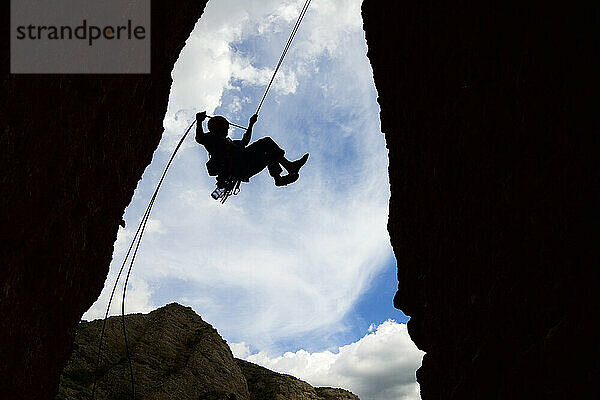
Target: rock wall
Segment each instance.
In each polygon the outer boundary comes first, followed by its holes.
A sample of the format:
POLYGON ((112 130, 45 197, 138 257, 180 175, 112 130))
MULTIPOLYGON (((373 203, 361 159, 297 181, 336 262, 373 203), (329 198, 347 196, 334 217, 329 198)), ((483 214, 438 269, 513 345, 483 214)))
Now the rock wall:
MULTIPOLYGON (((188 399, 225 400, 251 400, 246 380, 226 343, 212 326, 201 319, 191 308, 172 303, 146 314, 129 314, 126 319, 127 335, 135 378, 136 398, 152 400, 188 399)), ((60 390, 56 400, 74 400, 91 398, 100 332, 103 324, 102 319, 89 322, 82 322, 77 329, 74 352, 61 376, 60 390)), ((108 318, 97 382, 97 396, 101 399, 131 399, 130 375, 120 316, 108 318)))
POLYGON ((590 107, 597 95, 594 85, 598 8, 584 10, 573 4, 560 6, 537 2, 385 2, 368 0, 363 3, 364 26, 381 109, 381 122, 389 150, 391 190, 389 230, 398 265, 399 288, 393 303, 412 317, 407 328, 418 347, 427 352, 418 375, 423 399, 575 398, 596 386, 598 346, 588 325, 596 278, 597 220, 591 216, 598 203, 598 121, 590 107))
POLYGON ((2 242, 2 267, 0 271, 0 342, 0 383, 3 398, 43 399, 55 397, 59 375, 71 352, 73 330, 82 315, 98 297, 106 277, 119 222, 141 176, 160 140, 170 89, 173 65, 204 8, 206 1, 182 0, 153 0, 152 5, 152 62, 150 75, 9 75, 10 2, 3 2, 1 104, 0 117, 3 122, 3 132, 0 138, 0 168, 1 172, 0 223, 5 231, 2 242))
MULTIPOLYGON (((246 361, 235 359, 226 343, 212 326, 201 319, 191 308, 172 303, 146 314, 131 314, 126 317, 127 334, 135 377, 136 397, 151 400, 199 400, 360 400, 347 390, 330 388, 316 388, 292 376, 280 374, 246 361)), ((76 330, 74 350, 61 376, 59 392, 56 400, 77 400, 90 399, 94 381, 94 372, 97 358, 98 340, 103 324, 102 320, 80 323, 76 330)), ((131 397, 131 382, 120 317, 108 318, 97 382, 97 398, 126 399, 131 397)))
MULTIPOLYGON (((521 2, 517 5, 450 1, 436 6, 421 2, 381 2, 365 0, 363 7, 364 24, 381 107, 381 119, 390 152, 391 193, 389 229, 398 262, 399 290, 394 303, 413 317, 408 327, 413 339, 427 354, 418 376, 424 398, 544 398, 576 397, 595 384, 597 346, 586 324, 591 315, 597 278, 593 272, 598 225, 589 210, 598 205, 597 140, 591 138, 599 128, 592 104, 597 92, 590 72, 595 70, 597 9, 582 10, 575 4, 559 7, 547 3, 521 2)), ((148 76, 9 76, 9 3, 3 5, 1 118, 5 123, 0 141, 2 253, 4 267, 0 271, 0 384, 5 398, 52 398, 71 348, 73 330, 81 316, 99 294, 107 272, 120 217, 159 140, 171 82, 170 69, 206 2, 153 0, 152 12, 152 74, 148 76)))
POLYGON ((250 400, 356 400, 360 400, 359 397, 348 391, 343 389, 326 387, 316 388, 305 382, 290 375, 277 373, 255 364, 240 359, 236 359, 246 379, 250 393, 250 400))

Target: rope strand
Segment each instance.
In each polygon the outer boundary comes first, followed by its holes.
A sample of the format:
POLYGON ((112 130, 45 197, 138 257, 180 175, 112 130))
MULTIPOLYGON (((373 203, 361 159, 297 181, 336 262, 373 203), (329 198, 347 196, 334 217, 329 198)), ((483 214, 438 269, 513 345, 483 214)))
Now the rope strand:
POLYGON ((126 290, 128 281, 145 229, 149 217, 156 198, 166 175, 173 161, 176 154, 196 121, 195 119, 187 129, 178 143, 169 160, 156 187, 152 197, 139 224, 134 238, 129 247, 118 274, 113 287, 105 315, 98 347, 98 352, 94 376, 94 382, 92 394, 92 398, 95 399, 99 365, 100 361, 102 344, 108 316, 116 288, 124 268, 135 245, 135 249, 131 259, 125 283, 123 289, 122 314, 122 324, 126 347, 130 371, 132 387, 132 398, 135 399, 135 387, 133 371, 126 332, 124 314, 124 307, 126 290))
POLYGON ((307 11, 312 0, 306 0, 297 20, 295 25, 290 35, 282 53, 273 74, 269 83, 263 95, 255 114, 258 114, 269 91, 276 75, 290 47, 293 40, 304 17, 307 11))
MULTIPOLYGON (((123 289, 121 313, 121 318, 124 337, 131 379, 132 398, 135 400, 135 382, 129 346, 126 332, 125 317, 125 302, 127 286, 137 253, 139 249, 149 216, 160 188, 176 154, 196 121, 195 119, 187 129, 180 140, 172 154, 165 168, 145 211, 123 261, 112 289, 104 319, 98 347, 98 351, 94 375, 94 383, 92 393, 92 398, 95 399, 102 344, 105 332, 109 312, 116 289, 121 276, 132 250, 135 246, 130 262, 123 289)), ((312 0, 306 0, 279 59, 273 74, 260 102, 255 114, 258 114, 271 87, 277 73, 287 53, 312 0)), ((230 125, 246 130, 247 128, 230 122, 230 125)))
MULTIPOLYGON (((229 121, 226 122, 230 123, 228 124, 238 128, 246 130, 249 128, 239 125, 238 125, 229 121)), ((207 119, 208 117, 209 119, 215 117, 213 116, 206 115, 207 119)))

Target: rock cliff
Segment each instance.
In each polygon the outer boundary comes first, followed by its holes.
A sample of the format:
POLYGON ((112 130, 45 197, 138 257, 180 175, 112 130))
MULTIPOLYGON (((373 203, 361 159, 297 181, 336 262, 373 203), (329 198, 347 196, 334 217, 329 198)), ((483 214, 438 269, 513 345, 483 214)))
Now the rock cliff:
MULTIPOLYGON (((251 363, 234 358, 226 343, 212 326, 205 322, 189 308, 173 303, 146 314, 134 314, 126 316, 128 342, 131 352, 137 398, 160 400, 164 399, 245 400, 360 400, 356 395, 342 389, 316 388, 292 376, 279 374, 251 363)), ((56 400, 86 400, 91 398, 97 354, 98 343, 103 321, 98 320, 90 322, 81 322, 77 328, 73 353, 61 376, 61 383, 56 400)), ((130 376, 120 317, 112 317, 107 320, 107 326, 98 377, 97 399, 128 399, 131 393, 130 376)))
POLYGON ((575 398, 591 390, 598 375, 597 346, 588 322, 597 282, 595 248, 598 242, 597 227, 590 212, 598 203, 598 139, 598 121, 590 107, 598 91, 592 88, 598 66, 595 62, 598 8, 586 11, 576 6, 534 2, 471 2, 453 1, 441 3, 364 1, 363 10, 364 27, 381 109, 381 122, 389 151, 391 194, 388 229, 397 260, 399 288, 393 304, 412 317, 407 329, 418 347, 427 352, 417 376, 423 399, 575 398))
MULTIPOLYGON (((399 289, 394 303, 412 317, 408 327, 413 339, 427 354, 418 375, 423 398, 570 398, 581 396, 596 385, 598 345, 589 326, 597 283, 597 221, 591 212, 598 204, 597 132, 599 122, 594 116, 598 5, 585 10, 574 4, 558 5, 532 1, 471 4, 454 0, 438 5, 420 2, 381 2, 366 0, 363 5, 364 24, 381 110, 381 119, 389 150, 391 192, 389 230, 398 263, 399 289)), ((59 375, 69 356, 77 321, 99 294, 106 276, 120 217, 159 140, 170 87, 172 65, 205 5, 204 0, 152 1, 152 74, 148 76, 9 76, 9 2, 3 2, 2 68, 0 116, 4 124, 0 139, 2 258, 0 273, 0 384, 5 398, 51 399, 56 392, 59 375)))
MULTIPOLYGON (((136 397, 147 399, 180 399, 249 400, 248 386, 228 346, 213 327, 204 321, 189 308, 173 303, 147 314, 132 314, 126 316, 127 335, 135 377, 136 397)), ((97 320, 90 322, 83 322, 78 326, 72 356, 61 376, 61 385, 57 399, 73 400, 90 398, 94 377, 98 346, 103 320, 97 320)), ((115 399, 129 399, 131 393, 129 368, 120 317, 108 318, 98 377, 98 398, 115 399)))
POLYGON ((247 380, 251 400, 355 400, 359 400, 359 397, 344 389, 332 388, 315 388, 307 383, 289 375, 276 373, 265 368, 243 360, 237 359, 238 364, 247 380))
POLYGON ((3 122, 0 163, 1 176, 0 223, 4 231, 1 250, 3 266, 0 270, 0 338, 0 383, 4 398, 42 399, 53 398, 58 386, 58 377, 71 352, 73 330, 83 314, 97 298, 105 281, 120 220, 140 178, 160 140, 170 90, 173 65, 204 8, 206 1, 184 0, 173 1, 153 0, 151 13, 152 62, 150 75, 9 75, 10 2, 3 2, 2 46, 2 68, 0 118, 3 122))

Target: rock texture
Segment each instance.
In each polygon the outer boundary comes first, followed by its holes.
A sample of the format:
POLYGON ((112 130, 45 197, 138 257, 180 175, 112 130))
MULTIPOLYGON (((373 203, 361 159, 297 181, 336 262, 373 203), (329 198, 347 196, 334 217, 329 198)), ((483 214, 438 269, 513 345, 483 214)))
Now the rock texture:
POLYGON ((344 389, 336 388, 324 387, 315 388, 317 394, 321 400, 359 400, 359 397, 348 391, 344 389))
POLYGON ((236 359, 247 381, 251 400, 359 400, 359 397, 344 389, 324 388, 315 388, 307 383, 289 375, 276 373, 265 368, 243 360, 236 359))
POLYGON ((3 129, 0 139, 0 224, 5 232, 1 242, 2 266, 0 270, 0 383, 3 398, 42 399, 53 398, 58 386, 59 375, 71 352, 73 331, 81 316, 98 297, 106 278, 119 222, 141 176, 159 142, 171 84, 171 71, 181 49, 203 10, 206 1, 186 0, 153 0, 151 13, 152 62, 150 75, 9 75, 10 2, 2 2, 2 67, 0 113, 3 129))
MULTIPOLYGON (((246 381, 228 346, 213 327, 204 321, 189 308, 173 303, 147 314, 134 314, 126 316, 127 335, 135 378, 136 397, 144 399, 165 399, 250 400, 246 381)), ((91 322, 83 322, 78 326, 73 354, 61 376, 61 384, 57 400, 68 400, 89 399, 92 391, 99 339, 103 321, 98 320, 91 322)), ((98 378, 98 399, 127 399, 131 397, 130 375, 120 316, 108 318, 98 378)))
POLYGON ((370 0, 363 2, 364 26, 381 109, 381 120, 389 151, 391 191, 389 230, 398 265, 399 287, 394 304, 411 316, 409 333, 419 348, 427 352, 417 376, 423 399, 477 399, 586 398, 586 393, 597 388, 598 345, 588 324, 597 284, 597 219, 591 216, 598 203, 598 119, 590 107, 597 96, 597 67, 598 8, 584 10, 574 5, 531 2, 385 2, 370 0))
MULTIPOLYGON (((230 349, 214 328, 204 321, 190 308, 173 303, 147 314, 134 314, 126 316, 127 335, 135 378, 136 398, 152 400, 174 399, 189 400, 360 400, 357 396, 343 389, 314 388, 307 383, 288 375, 279 374, 254 364, 234 358, 230 349)), ((62 373, 59 393, 56 400, 87 400, 91 398, 99 339, 103 321, 97 320, 92 322, 81 322, 77 329, 73 354, 62 373)), ((131 397, 130 375, 120 316, 108 318, 98 376, 97 399, 127 399, 131 397)))
MULTIPOLYGON (((514 6, 508 2, 384 2, 364 0, 363 18, 389 152, 391 191, 389 229, 398 264, 399 290, 394 304, 412 316, 408 331, 419 347, 428 353, 418 374, 423 399, 456 398, 579 398, 596 386, 598 345, 589 326, 597 286, 597 220, 592 212, 598 205, 598 121, 595 115, 598 4, 582 10, 578 5, 523 1, 514 6)), ((4 122, 0 143, 0 225, 4 228, 0 277, 0 384, 4 398, 53 399, 61 372, 71 351, 72 333, 80 317, 99 294, 106 276, 120 217, 159 140, 169 92, 171 67, 206 2, 189 0, 152 1, 152 74, 148 76, 8 76, 9 2, 3 3, 0 119, 4 122)))

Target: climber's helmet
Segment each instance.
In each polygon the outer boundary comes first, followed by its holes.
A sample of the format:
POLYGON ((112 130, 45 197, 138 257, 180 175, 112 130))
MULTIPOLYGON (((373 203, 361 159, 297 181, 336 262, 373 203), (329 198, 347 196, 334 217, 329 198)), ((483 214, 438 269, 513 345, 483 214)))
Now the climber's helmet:
POLYGON ((229 122, 222 116, 214 116, 209 120, 207 125, 210 132, 222 136, 227 136, 229 128, 229 122))

